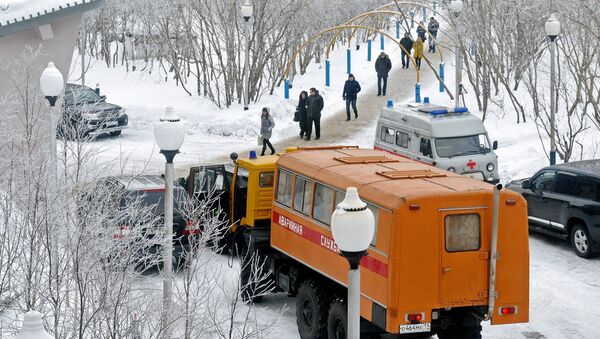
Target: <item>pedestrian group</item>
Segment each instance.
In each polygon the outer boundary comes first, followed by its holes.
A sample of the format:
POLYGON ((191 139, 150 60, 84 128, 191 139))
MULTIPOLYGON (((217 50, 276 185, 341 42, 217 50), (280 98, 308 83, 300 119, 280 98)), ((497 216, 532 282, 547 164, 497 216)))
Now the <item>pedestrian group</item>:
MULTIPOLYGON (((307 141, 311 140, 314 125, 314 132, 315 140, 319 140, 321 135, 320 123, 321 113, 324 107, 324 100, 317 89, 311 87, 309 92, 301 91, 294 116, 294 121, 298 122, 300 130, 299 137, 307 141)), ((408 69, 411 61, 411 50, 416 69, 421 69, 421 60, 424 56, 424 44, 427 39, 427 32, 429 36, 428 52, 435 53, 437 35, 440 23, 431 17, 426 30, 424 21, 420 22, 417 28, 417 40, 412 40, 410 32, 406 32, 400 41, 402 69, 408 69)), ((361 86, 352 73, 345 82, 343 90, 342 97, 346 104, 346 122, 351 120, 351 107, 354 114, 354 118, 358 119, 357 101, 361 86)), ((375 63, 375 69, 377 76, 377 96, 386 96, 388 74, 392 68, 392 63, 389 57, 385 52, 381 52, 375 63)), ((267 107, 262 109, 259 142, 263 146, 261 156, 265 153, 267 146, 273 155, 276 151, 269 140, 275 123, 267 107)))

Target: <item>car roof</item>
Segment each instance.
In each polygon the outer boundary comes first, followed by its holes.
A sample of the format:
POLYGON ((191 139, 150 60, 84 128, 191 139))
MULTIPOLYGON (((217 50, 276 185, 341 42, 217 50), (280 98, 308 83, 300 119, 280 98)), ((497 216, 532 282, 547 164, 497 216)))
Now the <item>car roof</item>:
POLYGON ((550 169, 568 170, 571 171, 589 175, 597 177, 600 177, 600 159, 595 159, 593 160, 587 160, 572 162, 564 163, 553 166, 547 167, 550 169))
MULTIPOLYGON (((122 186, 127 190, 134 191, 141 191, 139 190, 148 191, 163 191, 165 188, 165 182, 164 178, 160 175, 142 175, 140 176, 129 176, 113 177, 112 179, 122 186)), ((180 185, 176 184, 175 183, 174 188, 180 188, 180 185)))

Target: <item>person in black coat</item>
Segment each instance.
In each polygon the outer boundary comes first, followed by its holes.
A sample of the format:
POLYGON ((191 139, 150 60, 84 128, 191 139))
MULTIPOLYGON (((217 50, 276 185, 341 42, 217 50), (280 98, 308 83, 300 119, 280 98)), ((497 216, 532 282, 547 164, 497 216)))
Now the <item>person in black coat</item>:
POLYGON ((425 23, 422 21, 420 21, 418 26, 417 27, 417 33, 418 37, 422 39, 422 41, 426 41, 427 39, 426 35, 427 31, 425 27, 425 23))
POLYGON ((401 53, 402 63, 402 68, 409 68, 410 62, 410 56, 411 50, 413 46, 414 41, 410 38, 410 33, 406 32, 404 36, 400 41, 401 46, 404 48, 401 53))
POLYGON ((377 73, 378 79, 378 96, 382 95, 386 95, 387 84, 387 80, 390 69, 391 71, 392 65, 391 61, 388 56, 388 55, 383 52, 382 51, 380 55, 377 59, 375 65, 375 69, 377 73), (381 85, 383 81, 383 90, 381 85))
POLYGON ((358 116, 358 113, 356 104, 357 100, 357 95, 361 90, 360 84, 355 79, 353 74, 350 74, 348 79, 345 83, 343 91, 343 98, 346 102, 346 109, 347 117, 346 121, 351 120, 350 115, 350 106, 351 104, 353 109, 356 120, 358 116))
POLYGON ((308 117, 307 122, 306 135, 305 140, 310 140, 312 131, 312 126, 314 122, 314 124, 316 137, 315 140, 320 140, 320 124, 321 112, 324 106, 324 101, 322 97, 319 93, 315 88, 311 88, 307 103, 307 113, 308 117))
POLYGON ((435 53, 436 49, 435 39, 437 38, 437 34, 439 29, 439 22, 434 19, 436 18, 432 17, 431 16, 428 26, 428 31, 431 36, 431 39, 429 43, 429 52, 435 53))
POLYGON ((297 108, 296 108, 299 113, 300 138, 303 138, 306 133, 307 127, 307 118, 308 120, 307 112, 308 98, 308 94, 306 91, 302 91, 300 94, 297 108))

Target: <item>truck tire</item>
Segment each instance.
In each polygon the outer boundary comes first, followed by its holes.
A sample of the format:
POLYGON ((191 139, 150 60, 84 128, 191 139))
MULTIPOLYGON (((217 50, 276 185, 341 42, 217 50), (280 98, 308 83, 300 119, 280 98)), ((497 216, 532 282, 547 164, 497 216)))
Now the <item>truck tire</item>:
POLYGON ((117 130, 117 131, 110 132, 110 135, 114 137, 119 136, 120 136, 122 132, 121 130, 117 130))
POLYGON ((590 258, 594 256, 594 252, 592 250, 592 246, 591 239, 587 230, 583 225, 577 224, 572 227, 570 236, 571 244, 574 250, 577 255, 583 258, 590 258))
POLYGON ((465 311, 466 312, 461 312, 451 316, 451 325, 444 329, 438 330, 437 334, 439 339, 481 339, 482 337, 481 333, 482 329, 480 320, 470 313, 465 311))
POLYGON ((341 299, 335 299, 331 304, 328 315, 327 322, 327 331, 329 339, 345 339, 347 335, 347 305, 345 301, 341 299))
POLYGON ((300 286, 296 300, 296 312, 298 331, 302 339, 326 339, 327 337, 328 299, 324 291, 315 280, 306 280, 300 286))

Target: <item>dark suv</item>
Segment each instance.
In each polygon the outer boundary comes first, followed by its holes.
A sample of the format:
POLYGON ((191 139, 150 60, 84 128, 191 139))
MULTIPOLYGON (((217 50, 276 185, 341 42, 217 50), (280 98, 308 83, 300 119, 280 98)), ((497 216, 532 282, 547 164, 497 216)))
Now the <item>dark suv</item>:
POLYGON ((117 136, 121 134, 122 130, 127 128, 128 122, 128 117, 124 109, 120 106, 106 102, 106 96, 101 96, 94 90, 88 87, 69 83, 65 88, 63 110, 63 115, 57 127, 57 135, 69 139, 79 139, 89 137, 94 137, 103 134, 109 134, 113 136, 117 136))
POLYGON ((588 258, 600 251, 600 159, 567 163, 548 167, 539 170, 532 178, 517 180, 509 183, 508 187, 521 193, 528 202, 528 210, 530 229, 545 233, 565 239, 570 239, 573 248, 580 257, 588 258))

